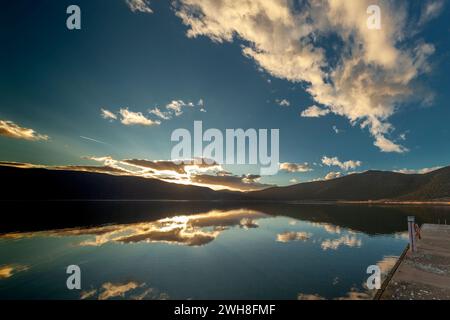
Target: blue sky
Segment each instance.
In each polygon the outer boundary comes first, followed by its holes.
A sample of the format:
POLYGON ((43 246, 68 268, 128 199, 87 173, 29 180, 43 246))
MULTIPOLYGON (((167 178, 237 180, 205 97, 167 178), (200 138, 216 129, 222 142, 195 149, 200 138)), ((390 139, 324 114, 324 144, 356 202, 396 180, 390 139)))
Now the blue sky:
MULTIPOLYGON (((119 164, 126 159, 169 160, 173 144, 170 140, 171 132, 178 128, 192 129, 194 120, 202 120, 205 128, 280 129, 280 163, 292 164, 274 176, 243 182, 253 184, 287 184, 322 179, 332 171, 334 176, 371 169, 394 170, 432 168, 449 164, 450 72, 449 7, 444 1, 364 1, 351 5, 341 1, 225 1, 181 0, 173 2, 159 0, 69 1, 16 1, 2 4, 0 36, 2 49, 0 57, 0 160, 50 166, 119 164), (364 30, 360 23, 367 20, 366 5, 375 3, 381 7, 382 30, 364 30), (66 27, 66 7, 75 3, 81 8, 82 30, 69 31, 66 27), (120 113, 122 108, 160 124, 146 125, 124 125, 120 113), (170 111, 167 107, 172 101, 184 101, 179 115, 171 114, 170 119, 161 119, 150 110, 170 111), (101 109, 112 111, 117 119, 104 119, 101 109), (318 109, 326 115, 318 117, 300 116, 317 114, 318 109), (102 157, 103 161, 92 161, 85 157, 102 157)), ((241 180, 243 174, 258 174, 258 166, 235 166, 223 167, 241 180)))

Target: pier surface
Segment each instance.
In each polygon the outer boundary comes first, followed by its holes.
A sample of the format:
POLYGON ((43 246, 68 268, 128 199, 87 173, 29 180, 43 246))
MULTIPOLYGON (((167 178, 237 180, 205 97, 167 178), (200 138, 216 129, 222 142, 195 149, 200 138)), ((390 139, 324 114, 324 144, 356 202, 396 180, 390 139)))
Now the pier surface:
POLYGON ((417 251, 413 253, 409 251, 401 258, 391 278, 386 280, 387 281, 379 293, 378 298, 384 300, 450 300, 450 225, 446 225, 424 224, 421 229, 421 240, 417 240, 417 251))

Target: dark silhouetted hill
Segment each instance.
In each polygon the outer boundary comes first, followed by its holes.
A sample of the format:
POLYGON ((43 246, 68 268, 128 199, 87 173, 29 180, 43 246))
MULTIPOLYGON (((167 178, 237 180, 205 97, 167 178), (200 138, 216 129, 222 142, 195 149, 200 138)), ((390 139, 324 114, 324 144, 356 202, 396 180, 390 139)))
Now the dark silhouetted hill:
POLYGON ((324 201, 374 201, 387 200, 410 201, 429 201, 438 200, 449 201, 450 197, 450 167, 446 167, 426 174, 405 174, 393 172, 377 171, 368 171, 363 173, 353 174, 332 180, 303 183, 285 187, 275 187, 259 191, 252 192, 247 195, 255 199, 267 199, 285 201, 309 201, 313 200, 324 201))
POLYGON ((73 199, 86 200, 150 200, 154 199, 175 200, 220 200, 237 199, 243 196, 239 193, 225 191, 220 192, 204 187, 192 186, 170 183, 155 179, 126 176, 117 176, 108 174, 74 171, 52 170, 38 168, 26 169, 4 166, 0 166, 1 185, 0 190, 0 200, 69 200, 73 199))
POLYGON ((104 199, 109 200, 238 200, 291 201, 380 201, 384 200, 407 201, 450 201, 450 166, 425 174, 405 174, 393 172, 377 171, 370 171, 354 174, 332 180, 303 183, 285 187, 274 187, 259 191, 244 193, 225 191, 215 191, 209 188, 171 183, 155 179, 127 176, 117 176, 108 174, 74 171, 41 169, 34 168, 28 169, 6 166, 0 166, 0 175, 1 179, 0 200, 68 200, 72 199, 87 200, 104 199))

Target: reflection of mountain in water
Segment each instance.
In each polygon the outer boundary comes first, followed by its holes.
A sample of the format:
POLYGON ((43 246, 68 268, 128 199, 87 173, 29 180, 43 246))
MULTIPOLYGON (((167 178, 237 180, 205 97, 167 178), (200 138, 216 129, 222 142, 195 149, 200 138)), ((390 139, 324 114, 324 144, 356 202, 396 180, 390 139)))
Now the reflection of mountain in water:
MULTIPOLYGON (((9 202, 7 206, 3 203, 4 211, 10 213, 3 216, 0 232, 51 230, 56 229, 93 226, 108 224, 121 224, 148 223, 178 216, 187 216, 190 220, 201 217, 210 212, 237 212, 244 211, 261 213, 262 215, 290 217, 294 219, 320 223, 324 223, 370 234, 389 234, 404 231, 406 227, 406 217, 413 214, 419 223, 430 222, 434 223, 448 221, 450 224, 450 207, 391 207, 356 205, 334 205, 274 203, 210 202, 197 202, 193 201, 173 202, 164 201, 138 202, 101 201, 94 202, 9 202)), ((255 226, 253 216, 240 216, 238 223, 250 228, 255 226)), ((213 221, 209 219, 200 219, 194 223, 200 227, 207 227, 206 221, 213 221)), ((221 222, 210 226, 226 227, 221 222)), ((232 224, 236 225, 235 216, 231 215, 232 224)), ((224 215, 219 219, 225 219, 224 215)))
POLYGON ((224 231, 231 227, 238 226, 242 228, 254 228, 258 227, 257 220, 268 216, 256 211, 241 209, 237 210, 220 211, 214 210, 206 213, 196 214, 188 216, 177 216, 162 219, 150 222, 144 222, 129 224, 119 224, 96 227, 62 229, 58 230, 35 232, 11 233, 0 236, 6 239, 19 239, 38 236, 56 237, 67 236, 92 236, 94 237, 80 242, 79 246, 101 246, 109 242, 128 243, 135 243, 142 242, 151 243, 155 242, 193 246, 199 246, 207 244, 214 240, 224 231))

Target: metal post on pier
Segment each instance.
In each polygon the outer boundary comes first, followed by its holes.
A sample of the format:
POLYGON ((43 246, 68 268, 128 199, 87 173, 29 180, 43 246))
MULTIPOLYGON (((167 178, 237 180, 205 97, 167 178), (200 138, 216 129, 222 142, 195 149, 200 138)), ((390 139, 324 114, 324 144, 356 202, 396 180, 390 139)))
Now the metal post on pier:
POLYGON ((410 251, 415 253, 416 249, 415 228, 415 217, 413 216, 408 216, 408 229, 409 239, 410 251))

